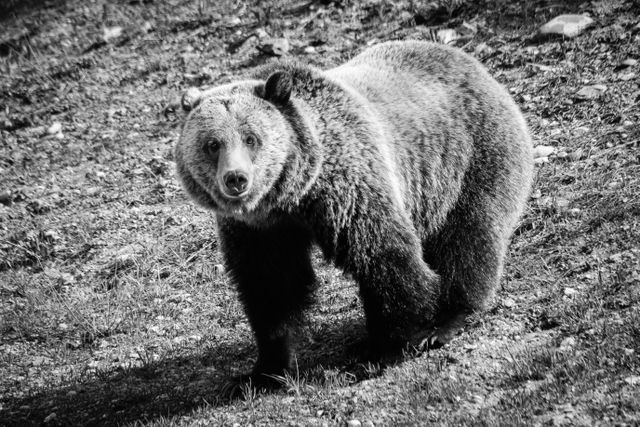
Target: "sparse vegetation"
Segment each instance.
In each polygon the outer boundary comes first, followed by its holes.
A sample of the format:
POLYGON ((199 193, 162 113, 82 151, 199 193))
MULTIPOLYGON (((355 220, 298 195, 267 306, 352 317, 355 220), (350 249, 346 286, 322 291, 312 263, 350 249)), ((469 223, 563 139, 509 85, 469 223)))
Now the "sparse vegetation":
POLYGON ((640 155, 640 85, 640 11, 634 1, 582 2, 513 1, 435 2, 369 0, 361 2, 237 2, 177 1, 83 2, 71 0, 22 3, 11 1, 0 8, 0 372, 0 425, 48 424, 129 424, 136 425, 247 424, 343 425, 352 420, 379 425, 432 423, 445 425, 602 424, 634 425, 640 423, 640 155), (340 63, 367 44, 389 39, 438 39, 441 29, 458 29, 466 22, 471 29, 454 43, 481 59, 512 94, 526 114, 536 143, 554 147, 548 161, 539 165, 531 202, 512 243, 501 289, 490 312, 474 318, 463 333, 442 350, 407 356, 393 363, 374 363, 364 358, 365 331, 360 305, 352 282, 316 257, 320 301, 309 313, 296 372, 282 378, 283 390, 266 394, 247 387, 239 400, 228 401, 218 396, 226 379, 250 369, 255 355, 251 334, 232 285, 221 269, 213 218, 189 202, 172 176, 172 147, 181 122, 171 107, 188 86, 217 84, 248 73, 253 66, 272 59, 256 49, 265 35, 289 39, 289 55, 322 67, 340 63), (590 13, 596 25, 573 39, 539 39, 535 29, 555 16, 568 12, 590 13), (580 93, 584 86, 605 86, 580 93))

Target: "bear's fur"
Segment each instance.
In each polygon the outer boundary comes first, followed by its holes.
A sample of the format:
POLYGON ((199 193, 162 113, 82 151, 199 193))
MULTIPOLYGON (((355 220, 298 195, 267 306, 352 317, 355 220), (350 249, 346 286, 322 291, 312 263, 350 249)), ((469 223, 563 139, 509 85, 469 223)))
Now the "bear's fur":
POLYGON ((315 278, 310 259, 311 247, 318 244, 326 258, 353 276, 358 283, 372 348, 385 353, 426 337, 430 345, 447 342, 469 313, 485 308, 498 284, 509 239, 526 202, 532 179, 532 145, 524 118, 506 90, 493 79, 479 62, 459 50, 426 42, 387 42, 368 49, 339 67, 324 71, 295 62, 276 62, 259 69, 255 80, 241 81, 204 91, 187 103, 191 109, 175 152, 179 177, 187 191, 200 204, 216 212, 223 255, 231 277, 235 282, 256 338, 259 352, 252 379, 256 380, 263 374, 280 374, 291 366, 291 330, 312 300, 315 278), (245 158, 241 172, 249 192, 240 198, 226 197, 221 168, 226 175, 237 158, 245 158))

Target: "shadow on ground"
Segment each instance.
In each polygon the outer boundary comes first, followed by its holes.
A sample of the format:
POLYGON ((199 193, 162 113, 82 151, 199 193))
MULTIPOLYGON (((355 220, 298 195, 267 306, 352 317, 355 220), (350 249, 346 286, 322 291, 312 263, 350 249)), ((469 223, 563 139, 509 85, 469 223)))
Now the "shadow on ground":
MULTIPOLYGON (((212 345, 205 350, 148 364, 144 366, 96 374, 90 380, 62 387, 54 387, 36 394, 19 399, 2 402, 3 410, 0 414, 0 425, 89 425, 93 424, 118 425, 125 423, 152 421, 161 417, 171 417, 190 413, 201 407, 219 407, 229 404, 230 400, 219 395, 221 389, 231 376, 250 369, 255 352, 254 346, 246 341, 234 341, 212 345)), ((329 325, 316 333, 311 344, 301 344, 298 358, 302 375, 309 372, 312 378, 318 367, 349 373, 352 381, 356 382, 379 374, 364 369, 366 341, 364 324, 329 325)))

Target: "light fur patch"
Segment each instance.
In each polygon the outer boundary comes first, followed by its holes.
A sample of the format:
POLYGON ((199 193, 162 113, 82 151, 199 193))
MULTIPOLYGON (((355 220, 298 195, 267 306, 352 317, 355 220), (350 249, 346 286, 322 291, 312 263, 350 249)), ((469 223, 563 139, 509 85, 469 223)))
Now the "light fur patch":
MULTIPOLYGON (((371 128, 375 130, 373 139, 381 156, 384 163, 387 174, 387 181, 391 189, 396 206, 400 207, 401 209, 405 208, 404 194, 403 190, 405 186, 397 167, 397 162, 392 153, 388 143, 389 137, 389 133, 379 121, 375 120, 370 120, 371 128)), ((363 109, 370 110, 369 101, 347 83, 341 78, 342 74, 355 75, 366 75, 366 70, 359 70, 360 66, 354 67, 340 66, 326 73, 325 76, 343 88, 346 92, 360 103, 363 109)), ((365 115, 371 117, 375 117, 374 111, 370 111, 365 115)))
POLYGON ((377 145, 386 167, 386 169, 388 176, 388 181, 392 189, 393 195, 396 200, 397 205, 403 209, 405 208, 405 204, 403 194, 404 194, 402 181, 396 166, 397 162, 393 158, 389 145, 384 141, 379 141, 377 145))

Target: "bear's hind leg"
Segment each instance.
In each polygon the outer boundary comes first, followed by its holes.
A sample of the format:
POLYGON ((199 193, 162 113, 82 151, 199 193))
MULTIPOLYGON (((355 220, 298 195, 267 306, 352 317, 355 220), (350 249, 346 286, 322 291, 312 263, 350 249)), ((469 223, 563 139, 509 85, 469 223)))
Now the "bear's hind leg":
POLYGON ((439 311, 435 327, 426 333, 426 339, 422 342, 432 348, 437 348, 447 343, 463 328, 467 317, 474 312, 484 310, 490 301, 499 284, 510 234, 517 218, 517 212, 506 213, 499 218, 494 218, 480 210, 458 208, 450 215, 444 228, 437 238, 424 243, 424 259, 441 275, 442 283, 439 311))
POLYGON ((226 219, 219 219, 220 236, 227 269, 238 288, 241 300, 255 336, 258 349, 258 357, 252 374, 241 379, 246 382, 251 379, 253 386, 274 385, 271 375, 282 375, 292 367, 292 335, 302 317, 302 312, 312 301, 312 294, 316 282, 310 258, 311 236, 308 230, 292 221, 263 228, 255 228, 234 220, 226 219))

